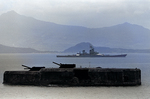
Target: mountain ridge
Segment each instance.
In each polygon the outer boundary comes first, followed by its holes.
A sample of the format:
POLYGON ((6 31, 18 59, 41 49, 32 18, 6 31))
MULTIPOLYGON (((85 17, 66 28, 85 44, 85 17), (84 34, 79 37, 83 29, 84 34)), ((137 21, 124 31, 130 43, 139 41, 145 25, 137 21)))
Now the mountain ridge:
POLYGON ((63 53, 75 53, 82 52, 82 50, 86 50, 84 51, 89 52, 90 48, 91 45, 95 50, 96 51, 100 53, 150 53, 150 49, 129 49, 117 48, 103 47, 97 47, 92 45, 91 43, 87 42, 82 42, 80 43, 79 43, 74 46, 70 47, 63 51, 63 53))
POLYGON ((137 49, 150 49, 149 43, 147 42, 150 42, 150 30, 139 25, 132 24, 125 22, 127 23, 120 24, 113 26, 109 27, 97 28, 89 28, 78 26, 72 26, 56 24, 51 22, 47 22, 35 19, 31 17, 27 17, 19 14, 14 11, 11 11, 0 15, 0 40, 1 44, 8 46, 22 47, 25 48, 31 48, 42 51, 48 50, 49 51, 62 51, 71 46, 81 42, 90 42, 95 45, 98 46, 107 46, 113 48, 137 49))
POLYGON ((0 44, 0 53, 40 53, 42 52, 31 48, 21 48, 17 47, 19 48, 13 47, 11 47, 0 44))

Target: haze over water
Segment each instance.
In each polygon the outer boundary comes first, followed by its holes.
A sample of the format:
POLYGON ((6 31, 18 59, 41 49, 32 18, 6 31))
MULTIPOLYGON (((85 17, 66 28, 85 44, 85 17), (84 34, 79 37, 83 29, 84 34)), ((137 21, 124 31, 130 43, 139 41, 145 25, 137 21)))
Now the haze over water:
POLYGON ((58 58, 57 59, 56 54, 0 54, 0 99, 78 99, 128 99, 149 99, 150 95, 150 78, 149 74, 150 68, 150 54, 133 54, 129 53, 126 58, 58 58), (141 69, 142 75, 142 84, 141 86, 123 87, 106 87, 102 86, 98 87, 56 87, 58 86, 51 87, 31 86, 16 86, 4 85, 2 84, 3 80, 3 74, 5 71, 14 70, 23 70, 22 64, 24 64, 32 67, 33 66, 37 66, 54 67, 52 68, 59 67, 51 62, 55 61, 53 62, 64 63, 73 63, 77 65, 77 67, 81 67, 82 65, 82 68, 88 67, 95 68, 93 67, 112 68, 137 68, 141 69))

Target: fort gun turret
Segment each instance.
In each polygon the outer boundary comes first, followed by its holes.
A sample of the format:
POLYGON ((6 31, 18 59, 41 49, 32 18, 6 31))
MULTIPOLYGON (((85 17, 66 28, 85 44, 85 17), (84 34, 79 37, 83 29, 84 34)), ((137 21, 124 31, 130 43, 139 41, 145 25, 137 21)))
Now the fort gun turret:
POLYGON ((141 85, 141 70, 136 68, 75 68, 76 66, 76 64, 64 64, 53 62, 55 64, 59 66, 59 68, 54 68, 36 67, 31 67, 24 65, 22 66, 25 67, 27 69, 29 69, 29 71, 5 71, 4 73, 3 82, 4 84, 17 85, 30 85, 47 86, 51 85, 70 86, 132 86, 141 85))
POLYGON ((29 71, 39 71, 41 69, 46 67, 42 66, 44 67, 30 67, 25 65, 21 65, 26 68, 23 69, 29 69, 29 71))

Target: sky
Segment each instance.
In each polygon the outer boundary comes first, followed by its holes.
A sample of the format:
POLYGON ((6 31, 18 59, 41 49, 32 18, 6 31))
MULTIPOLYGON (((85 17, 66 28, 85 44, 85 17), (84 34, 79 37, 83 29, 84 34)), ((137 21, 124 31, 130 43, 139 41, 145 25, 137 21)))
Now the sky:
POLYGON ((137 24, 145 27, 150 29, 150 24, 149 20, 150 16, 150 0, 0 0, 0 15, 9 11, 13 10, 17 12, 19 14, 35 18, 39 20, 47 21, 52 22, 59 24, 67 25, 82 26, 90 28, 95 28, 106 27, 124 23, 124 22, 128 22, 133 24, 137 24))

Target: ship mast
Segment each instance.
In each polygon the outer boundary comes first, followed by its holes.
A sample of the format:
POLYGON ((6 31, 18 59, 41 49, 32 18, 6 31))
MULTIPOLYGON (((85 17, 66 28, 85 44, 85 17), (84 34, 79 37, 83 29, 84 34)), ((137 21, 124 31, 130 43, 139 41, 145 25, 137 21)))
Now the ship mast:
POLYGON ((91 45, 90 44, 90 49, 89 54, 94 54, 94 55, 99 53, 94 51, 94 47, 91 45))

